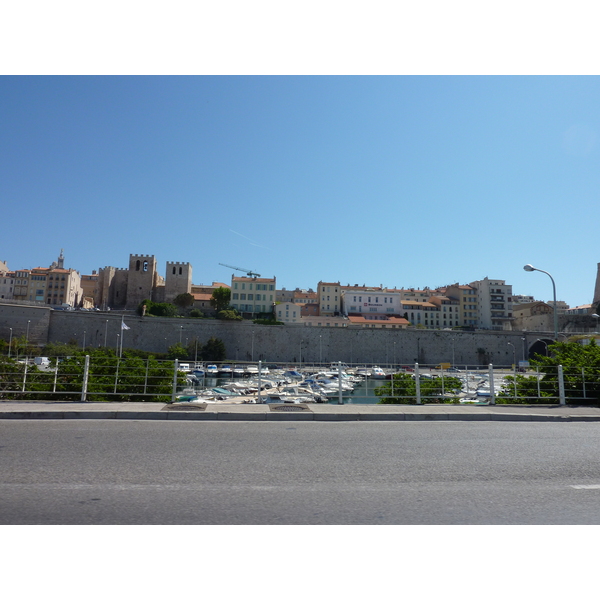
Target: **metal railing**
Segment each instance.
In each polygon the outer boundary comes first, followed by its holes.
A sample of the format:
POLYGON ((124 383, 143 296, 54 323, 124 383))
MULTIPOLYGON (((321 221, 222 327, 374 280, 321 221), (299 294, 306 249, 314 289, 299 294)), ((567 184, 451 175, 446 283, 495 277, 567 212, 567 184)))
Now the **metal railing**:
POLYGON ((520 370, 512 366, 470 366, 442 368, 438 365, 386 365, 331 363, 277 364, 258 362, 228 362, 205 364, 154 359, 78 356, 44 359, 23 358, 0 360, 0 400, 115 401, 147 401, 174 402, 179 395, 207 396, 212 392, 222 399, 228 396, 255 398, 258 389, 264 394, 301 382, 308 386, 322 402, 352 404, 400 403, 405 404, 444 403, 489 403, 600 404, 600 368, 580 366, 565 368, 561 366, 520 370))

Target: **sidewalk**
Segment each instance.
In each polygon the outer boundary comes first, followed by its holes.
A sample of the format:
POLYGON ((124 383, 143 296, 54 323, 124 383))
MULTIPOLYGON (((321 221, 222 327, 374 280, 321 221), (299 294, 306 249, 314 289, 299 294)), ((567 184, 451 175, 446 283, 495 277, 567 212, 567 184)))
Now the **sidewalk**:
POLYGON ((209 404, 180 403, 171 405, 162 403, 148 402, 114 403, 102 402, 19 401, 0 401, 0 419, 111 419, 148 420, 289 421, 427 421, 431 420, 466 421, 546 421, 569 422, 600 421, 600 408, 594 407, 547 405, 410 405, 306 404, 302 405, 244 404, 227 403, 209 404))

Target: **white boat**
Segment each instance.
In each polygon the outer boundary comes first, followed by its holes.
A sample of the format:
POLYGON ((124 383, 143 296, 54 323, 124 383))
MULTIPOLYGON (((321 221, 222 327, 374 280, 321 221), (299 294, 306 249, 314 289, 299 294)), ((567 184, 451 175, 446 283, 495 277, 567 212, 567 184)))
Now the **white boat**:
POLYGON ((243 366, 239 365, 235 365, 233 368, 232 372, 234 377, 243 377, 245 374, 245 370, 243 366))
POLYGON ((206 376, 209 377, 217 377, 219 372, 217 366, 213 364, 212 365, 208 365, 206 368, 206 376))
POLYGON ((371 375, 373 379, 385 379, 386 375, 383 369, 375 365, 372 369, 372 373, 371 375))
POLYGON ((218 370, 218 371, 220 375, 228 376, 232 376, 233 369, 232 369, 231 365, 227 364, 222 364, 218 370))

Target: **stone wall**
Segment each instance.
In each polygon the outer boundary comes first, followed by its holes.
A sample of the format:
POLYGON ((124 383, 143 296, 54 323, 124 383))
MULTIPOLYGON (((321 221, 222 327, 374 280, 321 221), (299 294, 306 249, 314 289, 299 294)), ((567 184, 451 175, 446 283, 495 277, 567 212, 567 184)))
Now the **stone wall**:
POLYGON ((365 329, 325 327, 308 327, 300 325, 275 326, 255 325, 249 322, 226 322, 208 319, 191 319, 140 317, 131 312, 125 313, 124 322, 130 329, 121 331, 121 312, 104 312, 56 311, 43 307, 0 305, 0 335, 8 341, 9 327, 13 327, 13 336, 25 335, 28 320, 30 324, 29 340, 41 344, 49 342, 72 342, 89 347, 107 346, 117 348, 122 334, 124 348, 133 347, 147 351, 164 352, 172 345, 180 341, 184 344, 204 343, 213 336, 224 341, 228 360, 298 363, 303 362, 332 362, 390 364, 422 364, 433 365, 443 362, 453 362, 458 365, 484 365, 491 362, 497 365, 511 365, 515 356, 517 361, 527 358, 529 350, 540 337, 550 342, 552 333, 497 332, 487 331, 466 332, 411 329, 407 330, 365 329))

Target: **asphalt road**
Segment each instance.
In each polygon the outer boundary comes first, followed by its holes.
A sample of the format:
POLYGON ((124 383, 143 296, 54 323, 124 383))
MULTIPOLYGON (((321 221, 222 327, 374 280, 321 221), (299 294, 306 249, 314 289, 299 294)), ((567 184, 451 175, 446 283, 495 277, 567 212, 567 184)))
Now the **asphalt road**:
POLYGON ((265 422, 39 421, 0 421, 0 524, 549 524, 600 524, 600 423, 428 422, 265 422))

